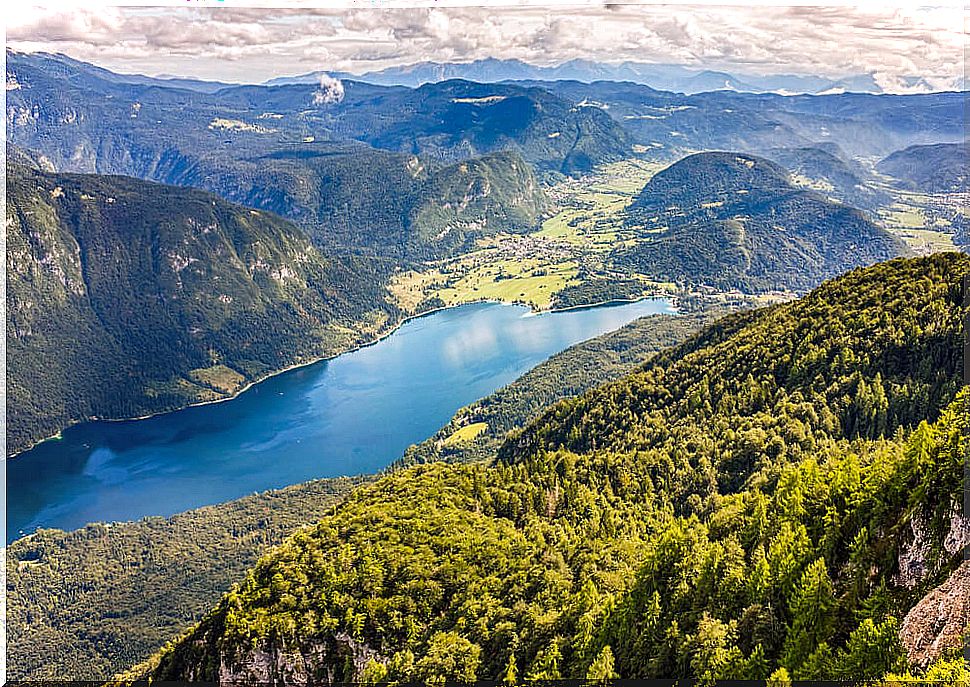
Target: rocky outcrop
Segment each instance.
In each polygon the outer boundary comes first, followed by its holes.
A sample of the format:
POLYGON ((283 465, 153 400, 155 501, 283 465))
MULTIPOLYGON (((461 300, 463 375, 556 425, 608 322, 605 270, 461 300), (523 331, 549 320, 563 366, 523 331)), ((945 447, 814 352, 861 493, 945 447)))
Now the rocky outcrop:
POLYGON ((932 590, 907 613, 900 628, 900 638, 906 650, 909 663, 924 668, 940 656, 943 651, 961 646, 970 626, 970 560, 964 560, 945 582, 932 590))
POLYGON ((221 684, 327 684, 340 681, 342 674, 352 666, 353 675, 358 677, 370 660, 383 662, 387 659, 365 643, 357 640, 345 633, 336 633, 332 639, 316 644, 282 649, 272 642, 267 642, 252 650, 230 659, 224 656, 220 662, 218 679, 221 684))

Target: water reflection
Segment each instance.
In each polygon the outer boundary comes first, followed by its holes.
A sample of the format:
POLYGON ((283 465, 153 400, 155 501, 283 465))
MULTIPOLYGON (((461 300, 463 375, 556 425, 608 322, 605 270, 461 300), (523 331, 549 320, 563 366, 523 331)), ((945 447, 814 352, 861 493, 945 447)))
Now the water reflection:
POLYGON ((71 529, 93 521, 128 520, 150 515, 164 515, 318 477, 375 472, 399 457, 407 446, 431 435, 460 407, 494 391, 556 352, 647 314, 671 311, 666 301, 645 301, 608 307, 535 315, 518 306, 478 304, 438 312, 409 322, 392 335, 373 346, 269 379, 231 401, 197 407, 140 421, 87 423, 67 430, 61 440, 47 442, 8 462, 8 540, 41 526, 71 529))

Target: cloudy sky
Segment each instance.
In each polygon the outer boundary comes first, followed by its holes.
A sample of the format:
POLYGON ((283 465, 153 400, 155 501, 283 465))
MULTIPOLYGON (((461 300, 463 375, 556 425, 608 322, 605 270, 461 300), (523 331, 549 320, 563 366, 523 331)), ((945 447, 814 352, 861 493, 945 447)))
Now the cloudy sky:
POLYGON ((228 0, 206 6, 134 7, 92 6, 45 8, 20 3, 6 9, 8 48, 60 52, 120 71, 252 82, 315 70, 361 72, 422 61, 468 61, 484 57, 516 58, 544 66, 578 58, 615 62, 626 60, 671 63, 743 73, 796 73, 834 77, 871 72, 886 91, 901 91, 906 76, 921 76, 934 88, 948 88, 963 76, 969 14, 959 4, 941 7, 828 5, 823 7, 766 5, 753 8, 735 6, 630 4, 541 5, 525 0, 514 6, 419 6, 373 9, 351 7, 323 9, 242 7, 247 0, 228 0))

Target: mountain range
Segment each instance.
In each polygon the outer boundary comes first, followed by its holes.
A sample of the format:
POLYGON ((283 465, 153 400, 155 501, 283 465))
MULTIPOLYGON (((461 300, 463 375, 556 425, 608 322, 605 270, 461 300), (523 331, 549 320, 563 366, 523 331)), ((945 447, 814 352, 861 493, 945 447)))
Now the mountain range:
MULTIPOLYGON (((735 74, 707 69, 695 69, 673 64, 626 62, 616 64, 577 59, 552 66, 538 66, 514 59, 487 58, 465 63, 447 63, 423 62, 357 74, 342 72, 330 73, 334 77, 359 80, 380 85, 399 85, 412 87, 453 79, 462 79, 485 83, 522 80, 623 81, 648 85, 657 89, 687 94, 709 91, 726 90, 749 92, 777 92, 781 94, 806 93, 815 94, 851 91, 856 92, 879 93, 883 91, 872 75, 862 74, 836 79, 805 75, 783 74, 760 75, 752 74, 735 74)), ((324 72, 318 71, 291 77, 279 77, 266 81, 267 85, 278 85, 316 82, 324 72)))

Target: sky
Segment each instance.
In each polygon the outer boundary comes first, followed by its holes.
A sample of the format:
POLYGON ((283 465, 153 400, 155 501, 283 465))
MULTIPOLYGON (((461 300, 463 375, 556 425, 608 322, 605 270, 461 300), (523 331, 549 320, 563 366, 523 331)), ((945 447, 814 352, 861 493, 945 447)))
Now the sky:
POLYGON ((368 0, 327 8, 300 6, 261 8, 242 5, 253 0, 226 0, 191 6, 181 4, 163 7, 92 4, 41 6, 19 3, 5 8, 7 47, 23 51, 60 52, 119 71, 249 82, 319 70, 358 73, 422 61, 465 62, 482 58, 515 58, 543 66, 578 58, 609 62, 633 61, 667 63, 745 74, 808 74, 832 78, 871 73, 886 92, 907 92, 907 77, 920 76, 931 90, 958 87, 963 76, 970 14, 960 4, 939 7, 897 6, 874 3, 864 5, 790 6, 665 5, 588 2, 582 5, 543 4, 522 0, 516 5, 469 6, 465 0, 404 7, 368 0))

